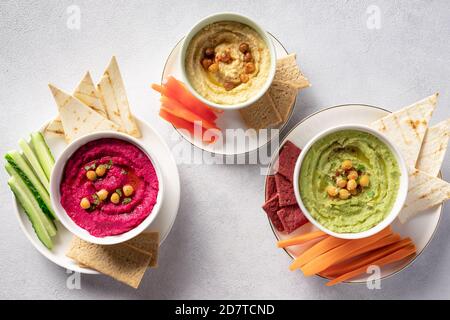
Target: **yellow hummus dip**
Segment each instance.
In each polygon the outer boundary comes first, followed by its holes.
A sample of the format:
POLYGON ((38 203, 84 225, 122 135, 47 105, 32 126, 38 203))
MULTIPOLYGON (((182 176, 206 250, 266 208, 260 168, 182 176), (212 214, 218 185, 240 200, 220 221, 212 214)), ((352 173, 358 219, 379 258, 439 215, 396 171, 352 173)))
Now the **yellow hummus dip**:
POLYGON ((227 105, 242 103, 246 101, 256 94, 266 82, 269 74, 271 62, 270 51, 266 43, 258 32, 247 25, 232 21, 223 21, 211 24, 199 31, 192 39, 187 48, 185 62, 186 73, 191 86, 204 98, 214 103, 227 105))

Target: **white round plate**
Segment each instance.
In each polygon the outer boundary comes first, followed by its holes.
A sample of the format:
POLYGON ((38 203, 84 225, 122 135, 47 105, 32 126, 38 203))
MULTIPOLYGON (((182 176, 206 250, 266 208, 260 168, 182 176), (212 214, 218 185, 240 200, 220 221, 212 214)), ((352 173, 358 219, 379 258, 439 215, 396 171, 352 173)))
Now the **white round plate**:
MULTIPOLYGON (((309 116, 296 125, 284 138, 280 143, 281 147, 285 141, 289 140, 302 149, 310 139, 320 132, 332 126, 354 124, 367 125, 389 113, 389 111, 374 106, 354 104, 336 106, 321 110, 309 116)), ((396 219, 392 225, 393 229, 403 237, 410 237, 416 246, 417 250, 417 256, 382 267, 380 276, 384 279, 401 271, 411 264, 421 253, 427 246, 433 237, 440 220, 442 205, 428 210, 416 216, 403 225, 396 219)), ((310 222, 288 235, 284 233, 278 232, 269 220, 273 231, 277 241, 290 238, 316 229, 310 222)), ((300 245, 289 247, 285 250, 290 257, 294 258, 300 255, 307 247, 300 245)), ((351 283, 362 283, 367 280, 367 276, 363 275, 346 282, 351 283)), ((278 156, 278 152, 276 152, 271 163, 276 163, 278 156)), ((272 165, 268 170, 268 174, 274 174, 272 165)))
MULTIPOLYGON (((249 129, 243 121, 238 110, 231 110, 218 114, 217 125, 221 129, 224 136, 223 142, 219 141, 215 143, 208 144, 198 141, 188 134, 177 130, 182 137, 195 146, 201 149, 215 154, 219 154, 228 156, 249 153, 258 149, 267 144, 273 139, 278 136, 278 132, 282 130, 291 117, 293 108, 292 107, 291 113, 286 121, 278 127, 279 130, 269 130, 268 134, 259 136, 255 135, 249 135, 248 143, 242 145, 234 143, 227 143, 224 129, 249 129)), ((172 50, 165 64, 162 76, 162 83, 171 75, 178 79, 182 79, 180 60, 179 56, 181 52, 182 38, 172 50)), ((274 36, 269 33, 275 47, 277 57, 280 58, 285 56, 289 53, 274 36)))
MULTIPOLYGON (((160 232, 160 245, 166 239, 172 227, 178 212, 180 197, 180 183, 178 171, 175 161, 170 150, 161 136, 147 123, 137 118, 138 124, 142 132, 142 136, 139 140, 157 155, 160 164, 166 190, 164 199, 158 216, 148 230, 160 232)), ((73 236, 60 222, 57 222, 57 235, 53 238, 54 248, 50 251, 39 241, 25 213, 14 197, 14 205, 21 228, 27 237, 38 251, 47 258, 56 264, 64 268, 74 271, 87 274, 98 274, 98 272, 89 268, 83 268, 65 255, 68 249, 73 236)), ((45 138, 56 160, 67 145, 63 136, 46 135, 45 138)), ((43 133, 44 125, 41 130, 43 133)))

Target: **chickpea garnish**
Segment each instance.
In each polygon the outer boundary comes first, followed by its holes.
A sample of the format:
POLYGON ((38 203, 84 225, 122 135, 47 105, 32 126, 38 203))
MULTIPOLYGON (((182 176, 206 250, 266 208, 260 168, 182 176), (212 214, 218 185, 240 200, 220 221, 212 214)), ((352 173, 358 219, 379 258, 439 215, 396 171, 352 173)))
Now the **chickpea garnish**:
POLYGON ((235 84, 232 82, 225 81, 223 85, 226 91, 229 91, 235 88, 235 84))
POLYGON ((359 181, 359 183, 361 186, 362 187, 368 187, 370 182, 369 176, 367 175, 362 175, 359 181))
POLYGON ((350 197, 350 193, 349 191, 345 189, 341 189, 339 192, 339 198, 343 200, 345 200, 349 198, 350 197))
POLYGON ((90 170, 86 172, 86 176, 88 180, 93 181, 97 179, 97 175, 95 171, 91 170, 90 170))
POLYGON ((120 202, 120 197, 118 193, 116 192, 115 192, 111 195, 110 199, 112 203, 117 204, 120 202))
POLYGON ((338 189, 336 187, 332 186, 328 186, 326 189, 327 192, 329 196, 334 197, 338 194, 338 189))
POLYGON ((351 170, 347 176, 348 179, 351 180, 356 180, 358 177, 358 172, 355 170, 351 170))
POLYGON ((128 197, 132 195, 134 191, 134 188, 130 185, 124 185, 123 188, 123 192, 126 197, 128 197))
POLYGON ((241 43, 239 47, 240 52, 244 53, 245 54, 249 49, 249 45, 246 43, 241 43))
POLYGON ((247 62, 249 63, 246 63, 244 68, 246 73, 248 74, 252 73, 256 70, 255 65, 251 62, 247 62))
POLYGON ((249 76, 246 74, 240 74, 240 79, 242 83, 247 83, 249 80, 249 76))
POLYGON ((209 47, 205 49, 205 56, 210 58, 214 57, 215 53, 215 52, 214 48, 209 47))
POLYGON ((252 54, 250 52, 246 52, 248 53, 245 53, 244 57, 243 61, 244 59, 244 62, 251 62, 253 59, 252 54))
POLYGON ((337 179, 337 186, 341 188, 345 188, 347 185, 347 180, 345 178, 341 178, 341 177, 337 179))
POLYGON ((219 65, 216 63, 211 64, 208 68, 208 71, 212 73, 215 73, 219 71, 219 65))
POLYGON ((100 190, 96 193, 99 199, 99 200, 103 201, 107 199, 108 195, 108 191, 106 189, 102 189, 100 190))
POLYGON ((353 166, 352 161, 350 160, 344 160, 341 165, 341 168, 344 170, 350 170, 353 166))
POLYGON ((95 172, 98 177, 103 177, 105 175, 106 171, 107 170, 105 165, 100 165, 96 168, 95 172))
POLYGON ((347 184, 347 190, 352 191, 352 190, 356 190, 357 186, 357 182, 354 180, 352 179, 348 181, 347 184))
POLYGON ((90 203, 89 199, 85 197, 86 198, 82 198, 80 204, 80 206, 81 208, 86 210, 90 208, 90 203))
POLYGON ((210 59, 206 58, 202 60, 202 66, 205 67, 203 68, 207 70, 213 63, 214 62, 210 59))

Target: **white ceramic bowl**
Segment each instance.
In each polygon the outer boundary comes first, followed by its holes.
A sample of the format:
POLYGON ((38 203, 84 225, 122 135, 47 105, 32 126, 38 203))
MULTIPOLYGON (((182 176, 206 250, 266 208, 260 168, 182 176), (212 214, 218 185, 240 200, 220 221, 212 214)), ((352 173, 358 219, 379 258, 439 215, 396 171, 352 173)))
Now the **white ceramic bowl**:
POLYGON ((406 164, 401 154, 392 142, 382 135, 369 127, 360 125, 343 125, 341 126, 337 126, 321 132, 314 137, 306 144, 297 160, 294 172, 293 185, 297 202, 304 214, 311 223, 319 229, 332 236, 345 239, 356 239, 368 237, 377 233, 382 230, 393 222, 400 212, 405 202, 408 190, 408 173, 406 164), (299 181, 300 172, 302 163, 309 150, 313 144, 322 138, 328 135, 343 130, 353 130, 366 132, 376 137, 384 143, 389 148, 396 159, 401 173, 399 188, 396 200, 390 212, 385 218, 385 219, 375 226, 365 231, 357 233, 339 233, 329 230, 314 219, 304 205, 300 196, 299 181))
POLYGON ((255 22, 251 19, 243 15, 235 13, 225 12, 211 15, 203 19, 193 26, 184 39, 181 47, 180 62, 183 80, 191 93, 198 99, 206 104, 215 108, 226 110, 234 110, 244 108, 252 104, 264 95, 269 88, 274 78, 276 67, 276 50, 269 34, 255 22), (203 28, 208 25, 220 21, 233 21, 245 24, 251 27, 258 32, 267 45, 270 52, 271 63, 270 67, 270 71, 265 83, 256 94, 246 101, 238 104, 217 104, 205 98, 201 95, 192 87, 186 74, 185 63, 186 53, 189 45, 193 37, 203 28))
POLYGON ((138 235, 151 225, 159 213, 163 199, 164 189, 162 176, 162 172, 154 154, 136 139, 128 135, 116 132, 107 131, 93 133, 79 138, 69 144, 57 160, 52 171, 50 182, 51 200, 52 205, 57 216, 61 223, 73 234, 86 241, 97 244, 106 245, 111 245, 120 243, 128 240, 138 235), (60 185, 65 166, 68 160, 80 147, 89 142, 105 138, 113 138, 126 141, 138 147, 148 156, 154 167, 158 179, 159 189, 156 203, 151 212, 138 226, 124 233, 118 235, 103 237, 96 237, 92 235, 86 230, 77 225, 68 215, 60 202, 60 185))

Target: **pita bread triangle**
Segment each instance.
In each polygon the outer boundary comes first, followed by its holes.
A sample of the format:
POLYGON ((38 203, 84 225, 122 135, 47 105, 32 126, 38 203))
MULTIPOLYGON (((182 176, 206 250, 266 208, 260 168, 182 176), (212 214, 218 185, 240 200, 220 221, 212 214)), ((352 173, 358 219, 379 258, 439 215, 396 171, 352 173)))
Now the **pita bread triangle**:
MULTIPOLYGON (((74 91, 73 96, 106 118, 107 118, 106 110, 101 101, 100 96, 96 89, 89 72, 87 72, 74 91)), ((45 133, 55 136, 64 136, 64 129, 59 115, 49 123, 45 129, 45 133)))
POLYGON ((404 206, 398 217, 401 223, 404 223, 411 218, 421 212, 432 207, 440 204, 449 199, 450 199, 450 184, 443 180, 415 169, 409 176, 408 195, 404 206))
POLYGON ((433 112, 436 106, 438 94, 435 94, 393 113, 390 114, 372 123, 370 126, 384 135, 391 141, 394 142, 402 154, 410 171, 415 167, 426 131, 433 112))
POLYGON ((86 134, 97 131, 109 130, 118 131, 118 126, 102 116, 84 104, 79 100, 58 88, 50 84, 49 85, 59 110, 59 113, 64 131, 66 140, 69 142, 86 134))
POLYGON ((450 136, 450 119, 446 120, 428 129, 424 139, 417 163, 417 169, 435 177, 437 176, 441 168, 445 155, 447 149, 450 136))
POLYGON ((109 65, 105 71, 98 85, 98 89, 101 95, 102 100, 107 112, 108 118, 119 126, 121 130, 137 138, 141 137, 141 134, 135 120, 133 115, 131 114, 129 105, 124 85, 120 71, 115 57, 113 56, 109 65))
POLYGON ((107 118, 106 109, 102 102, 89 72, 86 72, 86 74, 78 85, 73 94, 73 96, 104 117, 107 118))

